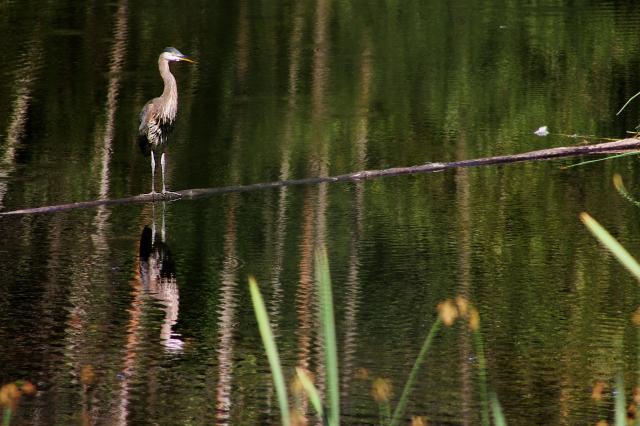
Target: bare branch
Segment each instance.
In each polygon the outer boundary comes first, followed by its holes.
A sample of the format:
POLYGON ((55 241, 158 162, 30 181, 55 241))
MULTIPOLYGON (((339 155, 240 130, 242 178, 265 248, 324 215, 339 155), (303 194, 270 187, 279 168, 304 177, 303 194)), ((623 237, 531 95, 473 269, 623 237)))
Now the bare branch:
POLYGON ((312 185, 327 182, 344 182, 393 176, 439 172, 444 170, 457 168, 504 164, 528 161, 536 161, 585 155, 640 151, 640 139, 629 138, 621 140, 599 144, 552 148, 511 155, 498 156, 449 162, 428 163, 415 166, 390 168, 386 169, 361 171, 335 176, 318 177, 234 186, 210 188, 189 189, 167 194, 143 194, 125 198, 96 200, 66 204, 0 212, 0 216, 55 212, 80 208, 88 208, 107 205, 154 202, 163 200, 168 201, 180 199, 190 199, 235 192, 245 192, 269 189, 287 186, 312 185))

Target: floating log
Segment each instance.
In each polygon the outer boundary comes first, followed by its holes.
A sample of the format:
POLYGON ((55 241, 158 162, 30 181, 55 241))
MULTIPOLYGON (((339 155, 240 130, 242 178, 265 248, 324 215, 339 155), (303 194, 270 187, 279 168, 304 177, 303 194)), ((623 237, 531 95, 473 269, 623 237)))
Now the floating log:
POLYGON ((551 148, 517 154, 447 162, 431 162, 415 166, 389 168, 385 169, 360 171, 335 176, 317 177, 233 186, 210 188, 189 189, 165 194, 144 194, 118 199, 105 199, 1 212, 0 216, 56 212, 81 208, 89 208, 108 205, 170 201, 181 199, 191 199, 227 193, 255 191, 289 186, 310 185, 322 183, 344 182, 403 175, 439 172, 449 169, 481 166, 572 157, 584 155, 605 154, 640 151, 640 139, 631 138, 598 144, 551 148))

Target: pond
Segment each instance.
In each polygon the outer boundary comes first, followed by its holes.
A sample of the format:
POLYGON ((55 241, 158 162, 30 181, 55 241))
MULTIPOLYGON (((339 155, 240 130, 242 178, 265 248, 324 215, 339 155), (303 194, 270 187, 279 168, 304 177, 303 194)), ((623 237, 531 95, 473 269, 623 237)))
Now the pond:
MULTIPOLYGON (((619 173, 631 193, 638 194, 638 158, 626 157, 568 168, 585 158, 450 170, 439 173, 270 189, 167 202, 125 204, 0 218, 0 385, 25 379, 36 386, 36 394, 23 397, 13 413, 12 424, 194 424, 278 424, 281 416, 249 294, 248 277, 255 277, 266 300, 288 384, 299 366, 309 370, 322 390, 326 381, 314 275, 314 253, 326 247, 330 264, 338 342, 342 424, 379 424, 384 407, 372 397, 372 382, 381 378, 391 385, 390 406, 395 406, 441 301, 463 295, 479 312, 489 389, 497 395, 509 424, 589 424, 612 419, 616 377, 622 373, 628 402, 639 376, 640 341, 631 317, 640 304, 639 284, 587 233, 578 216, 588 211, 634 254, 640 253, 640 211, 613 188, 612 177, 619 173), (603 384, 603 398, 591 398, 595 383, 603 384)), ((625 137, 638 126, 640 101, 633 102, 617 117, 616 112, 640 87, 640 8, 633 2, 507 1, 254 1, 128 2, 25 1, 0 3, 0 45, 5 56, 0 81, 0 202, 2 211, 142 194, 151 190, 151 166, 137 145, 138 113, 147 100, 163 92, 156 61, 165 46, 174 46, 198 62, 171 64, 179 89, 179 116, 167 150, 167 187, 172 190, 231 186, 509 154, 625 137), (545 124, 552 134, 541 138, 533 132, 545 124)), ((464 320, 437 332, 402 417, 424 416, 431 424, 481 424, 481 396, 475 340, 464 320)), ((308 403, 301 403, 311 425, 318 421, 308 403)))

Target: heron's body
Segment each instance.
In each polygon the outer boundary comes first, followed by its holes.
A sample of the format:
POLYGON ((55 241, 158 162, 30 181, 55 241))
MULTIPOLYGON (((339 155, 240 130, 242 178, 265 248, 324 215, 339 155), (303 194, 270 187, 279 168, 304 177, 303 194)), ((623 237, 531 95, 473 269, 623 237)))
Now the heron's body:
POLYGON ((165 154, 168 138, 174 126, 175 120, 177 114, 178 96, 176 81, 169 68, 169 61, 180 61, 195 62, 181 54, 176 48, 165 48, 158 60, 159 71, 164 83, 164 89, 162 95, 147 102, 140 114, 139 143, 143 152, 151 157, 152 179, 152 193, 154 193, 155 167, 155 158, 158 153, 161 157, 162 177, 162 193, 166 192, 164 179, 165 159, 165 154))

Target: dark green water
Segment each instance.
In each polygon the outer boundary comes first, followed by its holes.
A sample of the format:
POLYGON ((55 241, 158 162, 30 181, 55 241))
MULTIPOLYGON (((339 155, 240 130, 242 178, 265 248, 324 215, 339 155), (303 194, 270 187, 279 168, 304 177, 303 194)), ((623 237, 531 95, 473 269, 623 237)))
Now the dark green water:
MULTIPOLYGON (((0 384, 23 379, 36 383, 38 394, 23 399, 15 414, 15 424, 162 424, 277 424, 280 416, 248 295, 247 276, 255 275, 266 297, 288 379, 297 365, 308 368, 324 383, 313 274, 313 252, 324 245, 330 257, 340 349, 343 424, 377 424, 380 414, 371 394, 371 380, 380 377, 392 381, 395 403, 441 300, 463 294, 479 308, 491 389, 497 393, 510 424, 592 424, 610 418, 615 374, 624 372, 627 399, 638 380, 640 343, 630 317, 640 303, 637 283, 596 244, 577 218, 587 210, 640 257, 640 211, 617 195, 610 181, 617 172, 635 194, 639 161, 630 157, 564 170, 579 159, 451 171, 434 174, 226 195, 200 199, 0 218, 0 384), (591 387, 599 379, 607 384, 603 402, 591 400, 591 387)), ((521 152, 582 142, 557 133, 619 138, 638 124, 640 102, 632 103, 619 118, 614 112, 640 88, 640 8, 634 2, 490 1, 253 1, 129 2, 121 0, 110 3, 58 1, 0 2, 0 100, 0 207, 6 210, 144 193, 150 190, 150 166, 136 145, 137 115, 146 100, 162 93, 156 56, 170 44, 198 59, 198 65, 173 64, 180 91, 179 120, 168 149, 168 187, 175 190, 255 183, 521 152), (541 138, 532 133, 543 124, 556 134, 541 138)), ((480 407, 475 356, 468 328, 458 325, 438 333, 407 408, 407 416, 426 416, 432 424, 479 424, 480 407)))

